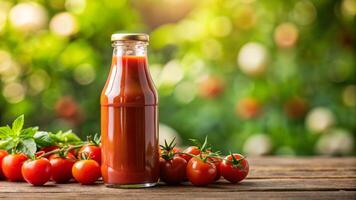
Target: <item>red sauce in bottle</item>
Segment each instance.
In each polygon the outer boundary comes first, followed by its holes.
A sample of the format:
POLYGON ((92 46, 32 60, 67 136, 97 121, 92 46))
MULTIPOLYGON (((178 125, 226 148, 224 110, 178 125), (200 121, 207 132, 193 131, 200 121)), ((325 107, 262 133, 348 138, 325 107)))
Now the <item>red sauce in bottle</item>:
POLYGON ((150 75, 148 68, 146 55, 126 55, 126 50, 118 52, 114 50, 114 54, 110 71, 107 81, 101 95, 101 131, 102 153, 102 176, 106 185, 114 187, 147 187, 155 185, 159 178, 158 128, 158 115, 157 106, 158 102, 157 93, 150 75))

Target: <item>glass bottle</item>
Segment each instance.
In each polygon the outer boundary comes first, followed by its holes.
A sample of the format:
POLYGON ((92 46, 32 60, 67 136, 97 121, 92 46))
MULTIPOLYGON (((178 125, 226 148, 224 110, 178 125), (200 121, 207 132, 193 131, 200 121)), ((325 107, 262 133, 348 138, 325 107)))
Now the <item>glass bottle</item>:
POLYGON ((147 48, 149 37, 147 34, 112 34, 111 39, 113 48, 113 55, 111 68, 104 88, 101 95, 101 129, 102 151, 102 174, 104 182, 108 187, 138 188, 145 187, 150 187, 157 184, 159 177, 158 110, 158 98, 156 90, 149 72, 147 58, 147 48))

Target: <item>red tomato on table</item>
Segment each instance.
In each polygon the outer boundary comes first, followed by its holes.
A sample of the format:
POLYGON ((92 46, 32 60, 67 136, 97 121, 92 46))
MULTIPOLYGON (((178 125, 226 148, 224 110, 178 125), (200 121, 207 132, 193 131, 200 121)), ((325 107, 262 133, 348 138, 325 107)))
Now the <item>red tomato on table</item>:
POLYGON ((2 170, 5 177, 10 181, 22 181, 24 180, 21 172, 21 168, 24 162, 28 159, 26 155, 22 154, 10 154, 6 156, 5 156, 2 161, 2 170))
POLYGON ((101 148, 99 146, 93 145, 87 145, 83 146, 80 150, 78 156, 79 154, 79 158, 83 153, 91 159, 95 160, 100 166, 101 162, 101 148))
POLYGON ((249 165, 247 160, 240 154, 233 154, 225 157, 225 158, 222 162, 220 168, 221 169, 221 173, 224 178, 232 183, 237 183, 241 181, 246 178, 249 172, 249 165))
POLYGON ((39 158, 41 159, 31 160, 27 160, 22 166, 22 174, 25 180, 29 183, 36 186, 44 185, 47 181, 48 182, 51 176, 51 163, 45 158, 39 158))
POLYGON ((182 152, 184 153, 188 153, 187 154, 183 154, 178 155, 183 158, 188 162, 189 162, 189 161, 192 157, 193 156, 187 155, 188 154, 196 155, 198 155, 202 152, 201 151, 198 147, 194 146, 191 146, 189 147, 182 152))
POLYGON ((72 174, 72 168, 75 162, 76 161, 74 156, 70 153, 67 153, 69 154, 65 157, 60 157, 59 155, 55 154, 51 155, 50 158, 50 162, 52 167, 51 171, 52 171, 51 175, 51 179, 57 183, 67 183, 73 177, 72 174))
POLYGON ((160 179, 168 184, 177 184, 184 181, 186 177, 186 171, 187 163, 185 159, 178 156, 174 156, 172 159, 166 160, 164 158, 160 158, 160 179))
POLYGON ((84 185, 94 184, 98 179, 101 175, 101 171, 100 166, 95 160, 81 160, 79 161, 78 161, 73 165, 72 170, 73 177, 80 183, 84 185))
POLYGON ((8 152, 5 150, 0 150, 0 178, 1 180, 4 176, 2 170, 2 166, 1 168, 3 158, 8 155, 8 152))
POLYGON ((187 165, 187 176, 189 180, 193 185, 198 186, 204 186, 214 182, 214 180, 217 174, 217 170, 215 165, 207 160, 205 161, 199 158, 195 157, 191 158, 187 165))

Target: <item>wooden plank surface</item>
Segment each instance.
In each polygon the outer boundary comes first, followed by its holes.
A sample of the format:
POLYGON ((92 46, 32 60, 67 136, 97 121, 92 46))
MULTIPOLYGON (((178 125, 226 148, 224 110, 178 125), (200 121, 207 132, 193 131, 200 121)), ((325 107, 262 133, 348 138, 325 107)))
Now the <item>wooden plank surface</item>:
POLYGON ((180 186, 167 186, 161 183, 158 187, 146 189, 115 189, 107 188, 100 182, 92 186, 82 186, 76 183, 62 184, 49 183, 42 187, 34 187, 25 183, 13 183, 4 181, 0 181, 0 199, 37 199, 41 198, 56 199, 113 199, 117 198, 122 199, 144 199, 148 198, 153 199, 308 199, 356 199, 356 158, 329 158, 313 157, 309 158, 271 157, 264 157, 262 158, 249 158, 251 170, 248 179, 236 185, 231 184, 221 179, 218 183, 205 187, 195 187, 186 182, 180 186))

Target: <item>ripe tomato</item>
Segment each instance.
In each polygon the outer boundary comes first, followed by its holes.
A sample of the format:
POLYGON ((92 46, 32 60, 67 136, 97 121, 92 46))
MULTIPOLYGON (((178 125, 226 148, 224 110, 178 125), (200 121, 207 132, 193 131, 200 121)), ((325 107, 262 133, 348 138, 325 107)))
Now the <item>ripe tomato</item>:
POLYGON ((21 168, 23 164, 27 159, 27 156, 23 154, 10 154, 6 156, 5 156, 2 161, 2 170, 4 175, 8 180, 13 181, 22 181, 24 180, 21 172, 21 168))
POLYGON ((168 184, 177 184, 185 180, 186 176, 186 171, 187 163, 185 159, 178 156, 174 156, 173 158, 169 160, 165 160, 164 158, 160 158, 160 178, 165 182, 168 184))
POLYGON ((212 162, 215 166, 217 170, 217 173, 215 178, 213 179, 216 181, 220 179, 221 175, 221 171, 220 167, 222 160, 220 158, 214 157, 210 157, 212 158, 208 158, 208 161, 212 162))
MULTIPOLYGON (((174 146, 172 150, 173 152, 174 153, 178 153, 182 151, 178 148, 176 147, 175 147, 174 146)), ((160 149, 159 151, 161 156, 163 154, 167 151, 166 150, 160 149)))
POLYGON ((22 174, 25 180, 29 183, 36 186, 44 185, 47 181, 48 182, 51 176, 51 165, 49 161, 45 158, 41 158, 39 159, 26 161, 22 166, 22 174))
POLYGON ((50 156, 50 162, 52 167, 51 171, 52 171, 51 175, 51 179, 57 183, 67 183, 73 177, 72 174, 72 168, 75 162, 75 158, 72 154, 68 153, 69 154, 65 157, 61 157, 58 155, 54 154, 50 156))
POLYGON ((249 166, 248 162, 242 155, 238 154, 233 154, 225 157, 225 158, 222 162, 220 167, 221 169, 221 173, 224 178, 232 183, 236 183, 241 181, 247 177, 249 170, 249 166))
POLYGON ((198 186, 204 186, 214 182, 217 172, 216 166, 212 163, 208 161, 204 161, 199 158, 194 157, 192 158, 191 158, 187 165, 186 173, 189 180, 193 185, 198 186))
POLYGON ((89 156, 89 158, 95 160, 100 166, 101 162, 101 148, 99 146, 91 145, 86 145, 82 147, 79 152, 79 156, 83 154, 83 153, 87 156, 89 156))
MULTIPOLYGON (((40 148, 40 149, 37 153, 36 151, 36 156, 40 156, 44 154, 45 153, 58 149, 60 148, 57 146, 49 146, 45 147, 40 148)), ((48 158, 47 159, 51 156, 49 155, 44 157, 48 158)))
POLYGON ((72 173, 75 179, 82 184, 86 185, 95 183, 96 180, 101 177, 101 172, 100 165, 94 160, 80 160, 75 163, 72 168, 72 173))
MULTIPOLYGON (((199 148, 195 146, 191 146, 189 147, 182 152, 185 153, 196 155, 199 155, 201 152, 199 148)), ((193 157, 186 154, 180 154, 180 157, 184 158, 188 163, 189 161, 189 160, 193 157)))
POLYGON ((48 147, 43 147, 39 150, 44 152, 46 153, 54 150, 55 150, 59 148, 58 146, 46 146, 48 147))
POLYGON ((5 150, 0 150, 0 178, 1 180, 4 176, 2 170, 2 166, 1 168, 3 158, 8 155, 8 152, 5 150))

